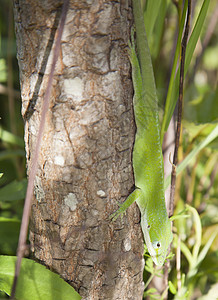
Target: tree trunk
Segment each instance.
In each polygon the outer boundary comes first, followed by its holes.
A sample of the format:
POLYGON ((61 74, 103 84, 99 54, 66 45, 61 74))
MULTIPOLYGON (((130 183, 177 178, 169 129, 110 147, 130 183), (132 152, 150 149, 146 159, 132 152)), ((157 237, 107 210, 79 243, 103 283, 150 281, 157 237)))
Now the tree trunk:
MULTIPOLYGON (((58 273, 76 289, 84 299, 142 299, 143 287, 142 279, 143 267, 143 241, 140 226, 140 215, 135 204, 128 209, 127 215, 113 223, 109 217, 117 208, 117 202, 123 202, 132 189, 134 183, 131 162, 131 157, 135 129, 132 105, 132 86, 128 56, 128 44, 130 29, 132 22, 131 0, 110 1, 92 0, 73 0, 70 4, 61 45, 61 52, 56 66, 49 112, 47 118, 35 182, 30 229, 31 256, 58 273)), ((14 0, 15 19, 22 99, 22 113, 25 123, 25 138, 28 170, 31 166, 31 162, 40 120, 41 108, 49 73, 51 63, 53 44, 60 16, 62 1, 52 0, 14 0)))

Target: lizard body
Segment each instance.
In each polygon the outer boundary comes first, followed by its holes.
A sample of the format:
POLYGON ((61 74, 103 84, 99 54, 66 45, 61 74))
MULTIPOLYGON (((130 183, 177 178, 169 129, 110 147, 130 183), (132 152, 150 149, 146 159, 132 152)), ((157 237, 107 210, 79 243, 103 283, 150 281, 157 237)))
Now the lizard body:
POLYGON ((172 240, 171 222, 168 217, 165 203, 164 188, 164 172, 163 159, 160 138, 160 134, 158 110, 158 103, 152 65, 150 54, 145 31, 143 18, 141 10, 140 0, 133 0, 133 12, 135 21, 136 35, 136 46, 135 48, 133 33, 132 36, 132 44, 130 44, 130 59, 132 67, 132 74, 134 90, 134 97, 133 101, 135 120, 137 129, 135 138, 135 142, 133 152, 133 165, 136 189, 133 192, 112 216, 114 220, 121 214, 135 201, 136 201, 141 213, 141 225, 145 241, 149 252, 155 264, 162 266, 165 260, 169 246, 172 240))

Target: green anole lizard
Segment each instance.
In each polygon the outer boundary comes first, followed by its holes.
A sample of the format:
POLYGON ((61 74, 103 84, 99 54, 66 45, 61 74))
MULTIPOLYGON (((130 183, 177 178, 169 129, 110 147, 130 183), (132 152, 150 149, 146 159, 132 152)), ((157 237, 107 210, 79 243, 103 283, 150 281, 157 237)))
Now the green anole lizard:
POLYGON ((136 189, 130 194, 126 200, 112 216, 113 220, 117 219, 119 215, 123 213, 135 200, 141 212, 141 225, 146 245, 153 260, 156 265, 162 266, 166 258, 169 246, 172 240, 171 222, 168 217, 166 209, 164 191, 164 178, 163 159, 160 138, 159 120, 158 113, 158 103, 154 78, 152 64, 146 36, 143 18, 141 9, 140 0, 133 0, 133 11, 135 23, 136 35, 136 45, 137 49, 135 49, 134 38, 132 33, 132 44, 130 44, 130 59, 132 66, 132 74, 134 90, 134 100, 133 100, 135 119, 137 130, 135 138, 135 142, 133 152, 133 165, 136 189))

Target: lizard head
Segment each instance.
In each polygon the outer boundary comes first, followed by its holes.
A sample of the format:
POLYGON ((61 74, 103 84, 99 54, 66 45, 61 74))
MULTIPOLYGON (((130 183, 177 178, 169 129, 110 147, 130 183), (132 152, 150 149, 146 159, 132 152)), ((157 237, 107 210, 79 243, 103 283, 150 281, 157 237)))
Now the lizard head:
POLYGON ((173 237, 172 234, 171 223, 169 219, 165 218, 164 222, 161 222, 161 224, 158 228, 156 224, 155 224, 151 222, 147 223, 149 222, 143 218, 142 221, 142 226, 144 237, 148 251, 152 258, 152 259, 156 265, 161 266, 163 265, 165 260, 168 253, 168 250, 173 237))

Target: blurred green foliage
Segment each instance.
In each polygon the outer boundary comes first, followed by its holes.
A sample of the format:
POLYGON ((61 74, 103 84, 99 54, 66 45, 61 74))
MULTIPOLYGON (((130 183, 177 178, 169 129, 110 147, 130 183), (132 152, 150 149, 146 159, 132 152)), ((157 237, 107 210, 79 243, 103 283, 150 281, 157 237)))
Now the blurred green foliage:
MULTIPOLYGON (((184 89, 183 133, 181 137, 181 146, 179 150, 179 158, 180 164, 177 169, 178 173, 175 198, 175 215, 179 215, 173 222, 174 239, 172 249, 171 269, 168 280, 168 299, 191 299, 218 300, 218 175, 218 94, 217 81, 218 77, 217 56, 218 27, 214 25, 218 8, 216 1, 192 1, 192 15, 190 37, 193 33, 193 28, 199 18, 199 13, 202 12, 200 21, 201 29, 199 26, 193 35, 201 35, 191 52, 187 49, 187 55, 186 60, 190 60, 190 64, 187 70, 184 89)), ((176 103, 177 97, 174 91, 176 87, 178 78, 173 75, 178 70, 179 58, 177 44, 178 33, 182 33, 181 27, 184 23, 183 2, 187 5, 187 1, 162 1, 157 6, 153 5, 155 1, 149 0, 144 1, 144 14, 150 50, 153 60, 153 64, 160 105, 161 109, 170 115, 172 103, 166 108, 165 103, 167 97, 176 103), (169 88, 170 75, 172 77, 171 90, 169 88), (175 52, 178 58, 174 59, 175 52)), ((154 276, 161 276, 161 271, 154 268, 149 257, 145 266, 145 282, 146 288, 154 276)), ((144 297, 151 299, 160 299, 160 295, 153 287, 145 290, 144 297)), ((167 291, 162 292, 161 300, 167 295, 167 291)), ((165 124, 169 123, 168 116, 165 124)))
POLYGON ((1 1, 0 20, 0 102, 1 106, 0 117, 0 173, 4 174, 0 177, 0 254, 6 254, 15 255, 17 246, 20 226, 20 221, 22 216, 23 204, 26 188, 26 183, 25 156, 23 136, 23 123, 20 112, 21 108, 21 102, 19 88, 18 67, 16 57, 15 39, 13 25, 13 18, 12 1, 1 1), (13 89, 11 98, 9 99, 8 89, 13 89), (12 80, 12 88, 8 81, 9 73, 12 80))

